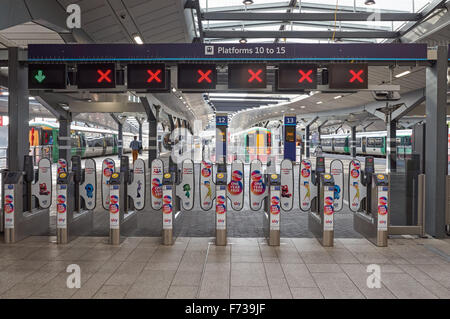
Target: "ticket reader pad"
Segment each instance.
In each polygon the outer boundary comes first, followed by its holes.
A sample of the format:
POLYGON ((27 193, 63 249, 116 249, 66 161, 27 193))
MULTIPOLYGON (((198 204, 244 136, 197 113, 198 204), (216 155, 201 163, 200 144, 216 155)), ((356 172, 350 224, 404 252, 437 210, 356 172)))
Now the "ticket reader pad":
POLYGON ((51 204, 52 189, 51 174, 51 163, 49 159, 45 158, 41 159, 38 164, 38 171, 34 170, 32 157, 28 155, 24 157, 24 169, 21 171, 12 171, 6 170, 2 171, 3 196, 2 200, 3 214, 2 218, 3 222, 2 225, 5 234, 4 238, 6 243, 13 243, 21 240, 29 236, 38 235, 47 235, 49 224, 49 208, 51 204))
MULTIPOLYGON (((59 169, 57 173, 56 206, 57 204, 57 243, 62 244, 66 244, 75 237, 89 233, 93 226, 93 211, 96 205, 96 167, 94 159, 86 159, 84 169, 82 169, 80 156, 73 156, 71 162, 71 169, 59 169)), ((58 163, 65 163, 65 159, 60 159, 58 163)))
POLYGON ((173 245, 174 241, 173 236, 173 227, 174 211, 177 211, 175 198, 176 196, 176 192, 175 175, 171 173, 164 173, 162 181, 162 202, 163 224, 162 237, 164 245, 173 245))
POLYGON ((265 235, 268 239, 268 244, 271 246, 280 246, 280 226, 281 204, 281 176, 278 174, 270 174, 267 179, 268 192, 268 196, 267 201, 265 207, 265 211, 268 217, 263 219, 269 224, 265 225, 264 229, 269 233, 265 235))
POLYGON ((319 176, 317 200, 318 207, 317 212, 311 211, 308 217, 308 227, 309 229, 321 243, 325 247, 332 247, 334 243, 334 188, 335 184, 333 175, 325 173, 323 173, 319 176))

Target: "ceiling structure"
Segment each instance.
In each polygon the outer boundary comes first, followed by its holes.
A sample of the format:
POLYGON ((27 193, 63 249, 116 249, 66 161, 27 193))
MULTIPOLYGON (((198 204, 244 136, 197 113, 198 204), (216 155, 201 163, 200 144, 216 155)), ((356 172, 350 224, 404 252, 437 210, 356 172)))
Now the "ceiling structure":
MULTIPOLYGON (((389 42, 424 42, 430 45, 445 45, 449 43, 450 31, 450 0, 407 0, 403 1, 377 0, 375 5, 367 6, 363 0, 323 0, 319 1, 297 0, 254 0, 252 4, 244 5, 242 0, 49 0, 42 1, 26 0, 6 0, 0 13, 0 49, 12 46, 26 47, 29 43, 134 43, 138 37, 144 43, 176 43, 180 42, 229 43, 274 43, 389 42), (67 16, 65 9, 70 4, 78 4, 81 9, 81 29, 67 29, 65 20, 67 16)), ((169 115, 188 120, 192 125, 195 120, 201 121, 203 128, 213 121, 214 111, 229 111, 232 128, 243 128, 282 117, 283 113, 294 113, 306 121, 322 111, 357 108, 374 101, 371 92, 340 94, 313 92, 309 94, 250 93, 220 92, 207 94, 187 93, 174 90, 169 93, 149 94, 156 105, 161 105, 161 120, 167 124, 169 115)), ((85 110, 94 105, 99 108, 107 106, 109 102, 137 103, 136 112, 127 112, 129 125, 135 128, 137 121, 133 118, 144 115, 143 110, 139 113, 140 93, 121 90, 106 94, 95 94, 88 92, 66 92, 54 93, 62 100, 67 100, 78 107, 76 111, 85 110)), ((369 69, 369 80, 371 84, 391 83, 401 85, 401 96, 425 86, 425 70, 419 66, 396 66, 392 69, 372 65, 369 69), (399 78, 394 77, 405 71, 411 72, 399 78)), ((110 126, 116 124, 107 113, 88 114, 77 112, 88 120, 103 122, 110 126)), ((377 122, 370 127, 375 128, 380 119, 362 112, 350 115, 361 119, 361 128, 373 121, 377 122)), ((226 81, 227 68, 219 71, 219 83, 226 81)), ((332 127, 333 119, 327 118, 328 122, 325 126, 333 129, 341 124, 342 120, 335 120, 336 126, 332 127)), ((273 68, 268 73, 268 82, 273 81, 273 68)), ((316 126, 321 125, 321 121, 316 121, 316 126)), ((171 85, 176 86, 174 78, 171 85)))

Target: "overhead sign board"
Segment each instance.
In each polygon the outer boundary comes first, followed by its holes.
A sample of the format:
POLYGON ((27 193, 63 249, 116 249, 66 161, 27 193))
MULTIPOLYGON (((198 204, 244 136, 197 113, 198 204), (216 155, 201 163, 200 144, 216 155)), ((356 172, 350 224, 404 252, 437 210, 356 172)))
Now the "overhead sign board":
POLYGON ((233 89, 262 88, 266 88, 267 84, 266 69, 266 64, 228 64, 228 88, 233 89))
POLYGON ((116 84, 115 63, 104 63, 102 64, 77 64, 77 84, 78 88, 82 89, 101 88, 115 88, 116 84))
POLYGON ((75 45, 65 44, 28 44, 28 55, 29 61, 86 61, 90 60, 101 61, 168 61, 176 63, 180 61, 221 61, 277 61, 315 61, 384 61, 427 60, 427 44, 416 44, 386 43, 380 44, 364 43, 322 44, 314 43, 263 43, 241 44, 224 43, 219 44, 183 43, 175 43, 171 44, 79 44, 75 45))
POLYGON ((66 88, 67 79, 66 74, 66 64, 28 64, 28 89, 62 89, 66 88))
POLYGON ((165 64, 161 63, 157 63, 153 64, 127 64, 127 88, 132 89, 144 89, 148 91, 153 91, 157 92, 166 91, 170 89, 170 84, 168 80, 168 72, 166 71, 165 64))
POLYGON ((330 89, 368 89, 368 63, 340 63, 338 64, 332 64, 328 66, 329 81, 329 85, 330 89))
POLYGON ((217 81, 217 72, 215 64, 178 64, 178 88, 182 90, 183 89, 202 89, 206 90, 211 89, 215 89, 217 81))
POLYGON ((313 64, 280 64, 277 73, 277 90, 293 90, 316 89, 317 87, 317 65, 313 64))

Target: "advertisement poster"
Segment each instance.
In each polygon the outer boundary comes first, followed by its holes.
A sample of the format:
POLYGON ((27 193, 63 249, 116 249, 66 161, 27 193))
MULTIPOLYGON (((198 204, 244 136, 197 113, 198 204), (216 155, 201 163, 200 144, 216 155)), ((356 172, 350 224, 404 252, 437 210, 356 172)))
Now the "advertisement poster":
POLYGON ((151 164, 151 172, 150 177, 151 181, 150 185, 151 189, 151 205, 154 210, 158 210, 161 209, 163 204, 162 199, 163 196, 162 185, 164 166, 162 160, 158 159, 154 159, 151 164))
POLYGON ((294 198, 293 194, 294 190, 294 180, 293 165, 291 160, 285 159, 281 163, 281 170, 280 168, 281 176, 281 207, 284 211, 288 211, 292 210, 294 198))
POLYGON ((7 228, 14 228, 14 213, 15 209, 14 194, 14 185, 12 184, 5 184, 4 187, 4 208, 3 206, 4 214, 4 220, 5 222, 4 227, 7 228))
POLYGON ((182 176, 182 180, 180 184, 176 186, 177 195, 180 199, 182 209, 188 211, 192 209, 194 205, 194 198, 195 194, 194 183, 194 164, 192 160, 188 159, 183 161, 182 166, 181 172, 182 176))
POLYGON ((333 160, 330 165, 330 172, 334 179, 335 184, 334 191, 334 212, 338 212, 338 211, 342 210, 343 206, 344 186, 344 178, 343 165, 342 161, 338 160, 333 160))
POLYGON ((216 195, 216 229, 220 229, 221 230, 226 229, 226 213, 227 209, 226 194, 226 186, 222 185, 220 185, 216 195))
POLYGON ((237 160, 232 162, 231 169, 231 180, 228 184, 228 197, 230 198, 232 209, 236 211, 242 210, 244 202, 244 166, 241 160, 237 160))
POLYGON ((269 215, 270 221, 270 230, 279 230, 280 228, 280 218, 281 208, 280 203, 281 205, 280 196, 280 186, 271 186, 271 190, 270 209, 270 217, 269 215))
POLYGON ((262 163, 258 160, 252 160, 250 167, 250 184, 249 186, 250 190, 249 195, 250 193, 250 208, 255 211, 260 210, 262 206, 262 202, 264 198, 265 198, 267 194, 266 185, 264 181, 262 170, 262 163))
POLYGON ((110 195, 110 191, 109 180, 112 174, 114 173, 115 169, 115 161, 109 158, 107 158, 103 160, 102 165, 102 176, 101 180, 102 186, 102 204, 104 208, 104 209, 109 210, 110 195))
POLYGON ((309 211, 311 207, 311 203, 312 197, 311 190, 314 185, 312 185, 311 177, 312 171, 312 165, 310 160, 302 160, 300 165, 299 182, 299 195, 300 209, 303 211, 309 211))
POLYGON ((377 226, 378 230, 383 231, 387 231, 388 229, 388 187, 386 186, 378 186, 378 224, 377 226))
POLYGON ((85 162, 84 176, 84 180, 80 187, 80 195, 84 200, 86 210, 93 210, 96 206, 96 194, 97 190, 96 185, 96 165, 95 160, 91 159, 86 159, 85 162))
POLYGON ((355 212, 359 211, 362 198, 361 191, 363 187, 361 181, 361 163, 357 160, 352 160, 349 165, 349 209, 355 212))
POLYGON ((128 194, 133 200, 134 206, 136 210, 142 210, 145 206, 145 191, 146 187, 145 176, 145 164, 144 160, 140 159, 136 159, 133 165, 133 179, 132 183, 128 185, 128 194))
MULTIPOLYGON (((119 192, 120 186, 118 185, 111 185, 109 202, 110 224, 110 229, 119 229, 120 223, 120 211, 119 192)), ((117 173, 112 173, 115 174, 117 173)))
POLYGON ((202 161, 200 167, 200 205, 203 210, 208 210, 212 208, 214 197, 215 199, 215 186, 213 180, 213 167, 211 162, 202 161))
POLYGON ((38 164, 38 179, 32 186, 32 195, 36 197, 41 208, 48 208, 51 206, 52 190, 52 183, 51 176, 52 178, 51 168, 51 164, 50 160, 46 158, 42 158, 38 164))
POLYGON ((162 210, 163 216, 163 229, 172 229, 173 227, 173 209, 172 186, 170 185, 164 185, 163 188, 162 210))
POLYGON ((323 230, 326 231, 330 231, 334 229, 334 187, 332 186, 325 186, 324 189, 324 205, 323 203, 324 211, 324 216, 323 223, 324 221, 323 230))

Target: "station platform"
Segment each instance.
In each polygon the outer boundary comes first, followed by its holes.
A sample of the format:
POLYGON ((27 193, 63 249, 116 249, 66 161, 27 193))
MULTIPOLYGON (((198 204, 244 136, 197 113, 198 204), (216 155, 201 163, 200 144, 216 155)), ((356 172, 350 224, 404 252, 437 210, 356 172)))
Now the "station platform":
POLYGON ((301 298, 311 299, 316 298, 377 298, 381 299, 410 298, 450 298, 450 239, 439 240, 435 239, 397 238, 389 240, 389 247, 381 248, 375 247, 365 239, 340 238, 335 240, 335 248, 324 248, 313 238, 283 238, 280 247, 267 246, 265 238, 229 238, 229 244, 224 247, 214 246, 214 238, 178 237, 174 245, 169 247, 160 244, 161 237, 130 237, 118 246, 108 245, 106 237, 80 237, 65 246, 55 244, 55 236, 32 237, 12 245, 0 244, 0 298, 106 298, 110 299, 133 298, 236 298, 240 299, 301 298), (380 264, 382 288, 370 289, 366 286, 367 275, 367 264, 380 264), (69 289, 66 285, 68 274, 65 269, 71 264, 78 264, 81 269, 81 289, 69 289))

